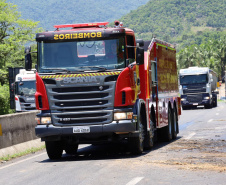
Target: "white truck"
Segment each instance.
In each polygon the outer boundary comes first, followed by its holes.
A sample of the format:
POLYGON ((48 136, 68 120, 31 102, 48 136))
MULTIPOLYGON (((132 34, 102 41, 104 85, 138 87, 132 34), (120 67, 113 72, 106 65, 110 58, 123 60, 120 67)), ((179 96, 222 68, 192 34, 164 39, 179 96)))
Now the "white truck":
POLYGON ((11 95, 9 96, 14 97, 10 100, 13 101, 15 102, 10 102, 11 109, 15 109, 17 111, 15 112, 20 112, 36 110, 35 100, 36 84, 35 70, 33 69, 29 71, 27 71, 24 69, 19 69, 19 73, 14 75, 15 76, 15 80, 14 82, 10 84, 10 91, 11 95))
POLYGON ((181 102, 182 108, 183 110, 189 108, 196 107, 202 105, 206 108, 218 107, 217 106, 217 74, 212 70, 207 67, 190 67, 185 69, 181 69, 179 73, 179 81, 180 83, 179 90, 181 97, 181 102))

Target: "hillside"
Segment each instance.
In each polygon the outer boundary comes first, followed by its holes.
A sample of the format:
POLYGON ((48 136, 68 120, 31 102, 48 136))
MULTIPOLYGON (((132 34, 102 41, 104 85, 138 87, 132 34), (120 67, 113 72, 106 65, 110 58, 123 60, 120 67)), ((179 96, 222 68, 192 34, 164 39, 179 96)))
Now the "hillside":
POLYGON ((120 19, 124 24, 125 26, 135 30, 135 31, 140 38, 146 39, 150 39, 153 35, 157 37, 168 41, 175 42, 175 39, 182 36, 185 41, 189 36, 193 36, 193 34, 202 34, 202 32, 206 30, 213 31, 221 31, 226 29, 226 0, 150 0, 147 4, 140 7, 136 10, 133 10, 128 14, 124 16, 120 19))
POLYGON ((49 30, 53 30, 53 25, 60 24, 82 23, 89 22, 103 22, 107 21, 111 22, 130 12, 130 10, 137 9, 140 5, 144 5, 149 0, 113 0, 115 1, 108 0, 97 0, 99 1, 91 0, 50 0, 46 1, 40 0, 6 0, 18 6, 18 11, 21 12, 21 18, 26 19, 30 19, 36 21, 40 21, 39 26, 45 29, 49 30))

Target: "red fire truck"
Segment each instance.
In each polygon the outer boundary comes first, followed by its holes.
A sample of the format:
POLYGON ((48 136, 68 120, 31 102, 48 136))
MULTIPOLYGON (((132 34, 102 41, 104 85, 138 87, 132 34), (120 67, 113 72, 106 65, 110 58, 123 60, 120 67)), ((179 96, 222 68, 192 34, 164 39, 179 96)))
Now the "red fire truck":
MULTIPOLYGON (((67 154, 76 154, 79 144, 93 144, 107 142, 127 142, 132 154, 141 154, 144 149, 150 149, 153 145, 155 136, 161 137, 169 141, 177 137, 179 131, 178 124, 179 115, 181 114, 180 103, 180 99, 178 96, 178 81, 176 61, 176 51, 173 45, 167 43, 153 38, 151 41, 135 40, 135 35, 133 30, 124 27, 120 22, 116 21, 114 27, 107 27, 108 22, 80 24, 60 25, 55 26, 56 30, 36 34, 38 53, 36 80, 36 107, 40 112, 37 117, 36 135, 45 141, 47 153, 50 159, 56 159, 61 158, 64 150, 67 154)), ((26 66, 31 66, 31 59, 29 51, 25 56, 26 66)))

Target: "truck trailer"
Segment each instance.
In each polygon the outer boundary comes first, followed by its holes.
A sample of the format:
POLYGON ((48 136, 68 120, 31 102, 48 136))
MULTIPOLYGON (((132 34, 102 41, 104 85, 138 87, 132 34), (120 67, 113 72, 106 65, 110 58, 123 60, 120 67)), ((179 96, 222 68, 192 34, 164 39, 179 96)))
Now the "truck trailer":
MULTIPOLYGON (((54 26, 57 30, 39 33, 36 36, 38 55, 36 78, 36 91, 35 95, 36 103, 36 108, 41 112, 36 116, 37 124, 35 129, 36 135, 45 141, 47 153, 50 159, 60 159, 64 150, 68 154, 76 154, 79 144, 92 144, 114 142, 120 143, 121 142, 126 143, 132 154, 141 154, 144 149, 150 149, 153 145, 155 138, 163 138, 168 141, 176 138, 179 131, 178 122, 181 113, 176 60, 176 50, 173 45, 154 38, 150 41, 136 40, 135 35, 133 30, 123 27, 122 23, 115 21, 115 27, 108 27, 108 22, 59 25, 54 26)), ((27 53, 28 65, 26 66, 31 66, 30 53, 27 53)))
POLYGON ((185 69, 181 69, 179 73, 180 85, 179 89, 181 96, 181 101, 182 109, 192 108, 199 106, 203 106, 207 108, 217 107, 217 74, 212 70, 207 67, 190 67, 185 69))

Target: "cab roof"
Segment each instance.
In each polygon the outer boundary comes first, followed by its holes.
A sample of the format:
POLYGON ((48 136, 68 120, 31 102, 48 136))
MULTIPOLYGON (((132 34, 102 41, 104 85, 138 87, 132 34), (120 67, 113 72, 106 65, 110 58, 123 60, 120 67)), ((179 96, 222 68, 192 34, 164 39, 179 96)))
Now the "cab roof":
POLYGON ((53 39, 54 34, 64 34, 83 33, 102 32, 102 37, 116 36, 119 35, 123 34, 128 33, 134 34, 133 30, 126 28, 123 27, 122 23, 115 21, 116 22, 114 27, 108 27, 106 26, 110 23, 109 22, 105 22, 89 23, 69 24, 60 25, 56 25, 53 27, 57 29, 54 31, 48 31, 36 34, 36 39, 37 41, 42 40, 55 40, 53 39))

